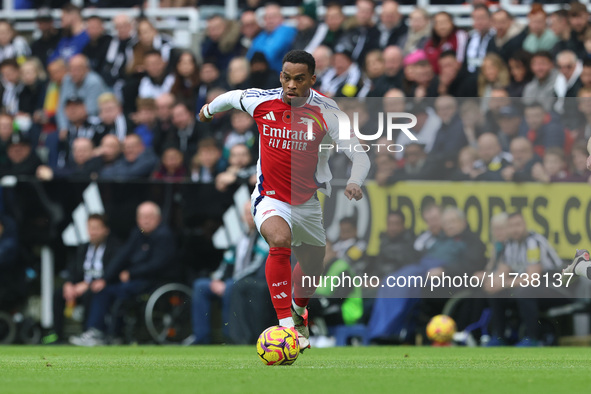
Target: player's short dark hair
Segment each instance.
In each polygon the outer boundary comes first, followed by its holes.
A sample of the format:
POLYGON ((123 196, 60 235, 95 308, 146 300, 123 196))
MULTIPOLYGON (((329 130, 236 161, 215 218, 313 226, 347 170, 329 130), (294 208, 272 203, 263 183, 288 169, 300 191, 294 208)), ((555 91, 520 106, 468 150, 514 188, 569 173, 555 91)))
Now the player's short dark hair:
POLYGON ((390 211, 388 214, 388 217, 393 216, 397 216, 401 218, 403 225, 405 222, 405 216, 403 212, 401 210, 397 209, 397 210, 390 211))
POLYGON ((287 62, 297 64, 303 64, 307 65, 310 74, 315 75, 315 60, 313 56, 309 53, 303 50, 291 50, 283 57, 282 64, 287 62))
POLYGON ((109 227, 108 224, 108 220, 106 215, 102 214, 94 213, 95 214, 90 214, 88 217, 88 221, 93 220, 99 220, 105 227, 109 227))
POLYGON ((554 58, 552 54, 548 51, 537 51, 539 52, 535 52, 532 56, 532 59, 536 57, 542 57, 546 58, 553 63, 554 62, 554 58))

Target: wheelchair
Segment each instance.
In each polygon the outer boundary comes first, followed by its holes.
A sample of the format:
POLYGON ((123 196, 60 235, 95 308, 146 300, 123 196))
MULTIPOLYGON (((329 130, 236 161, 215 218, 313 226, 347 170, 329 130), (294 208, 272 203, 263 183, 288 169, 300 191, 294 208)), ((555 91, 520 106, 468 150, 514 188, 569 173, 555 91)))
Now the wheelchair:
POLYGON ((167 283, 156 288, 152 292, 143 294, 131 299, 117 301, 113 306, 108 324, 108 334, 114 337, 117 332, 120 325, 124 343, 145 343, 190 345, 193 341, 191 322, 191 301, 192 291, 190 287, 180 283, 167 283))

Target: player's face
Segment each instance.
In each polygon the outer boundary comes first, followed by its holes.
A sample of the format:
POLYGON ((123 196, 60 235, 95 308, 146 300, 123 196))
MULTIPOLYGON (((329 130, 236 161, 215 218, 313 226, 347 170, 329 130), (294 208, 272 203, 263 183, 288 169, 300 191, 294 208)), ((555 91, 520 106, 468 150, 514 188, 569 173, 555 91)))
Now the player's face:
POLYGON ((306 64, 285 62, 283 65, 283 69, 280 75, 280 79, 284 93, 284 100, 287 104, 291 104, 291 99, 298 97, 307 97, 310 93, 309 91, 316 81, 316 76, 310 73, 306 64))

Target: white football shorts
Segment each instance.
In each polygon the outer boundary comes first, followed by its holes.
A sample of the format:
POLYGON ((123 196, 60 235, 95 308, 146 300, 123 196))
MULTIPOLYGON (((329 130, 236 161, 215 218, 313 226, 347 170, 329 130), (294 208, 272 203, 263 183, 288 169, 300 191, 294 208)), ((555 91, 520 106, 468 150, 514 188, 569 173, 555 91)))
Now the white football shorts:
POLYGON ((256 189, 251 196, 251 209, 257 229, 260 233, 260 228, 263 222, 267 219, 274 216, 279 216, 285 220, 291 228, 292 236, 291 246, 299 246, 304 243, 309 245, 318 246, 326 246, 326 234, 323 226, 323 222, 321 206, 316 194, 303 204, 294 206, 287 203, 268 196, 261 196, 256 189))

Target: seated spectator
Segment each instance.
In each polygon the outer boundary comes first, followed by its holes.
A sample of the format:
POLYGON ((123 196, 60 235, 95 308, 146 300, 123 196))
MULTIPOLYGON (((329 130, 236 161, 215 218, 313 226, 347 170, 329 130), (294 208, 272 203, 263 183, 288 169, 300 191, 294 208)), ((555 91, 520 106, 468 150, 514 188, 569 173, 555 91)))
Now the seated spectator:
POLYGON ((136 113, 131 114, 131 118, 136 125, 136 126, 133 130, 134 133, 140 136, 143 142, 146 147, 152 147, 153 149, 162 149, 162 145, 160 145, 160 141, 158 141, 159 144, 157 148, 154 148, 155 140, 154 132, 156 125, 156 103, 154 99, 150 98, 137 98, 136 103, 136 113))
POLYGON ((532 176, 535 181, 546 183, 564 181, 568 178, 566 158, 563 149, 555 147, 553 147, 546 150, 541 163, 536 163, 532 169, 532 176))
POLYGON ((542 105, 538 103, 534 103, 525 107, 525 121, 527 128, 526 138, 533 144, 535 152, 538 156, 543 157, 545 149, 552 147, 558 147, 563 148, 565 141, 565 137, 564 126, 556 119, 552 118, 551 114, 548 114, 542 105))
POLYGON ((507 87, 508 92, 510 97, 522 97, 525 86, 531 81, 533 76, 531 70, 530 61, 531 63, 531 56, 529 53, 519 49, 512 54, 508 61, 509 70, 511 77, 510 83, 507 87))
POLYGON ((528 16, 528 23, 529 33, 523 42, 523 49, 531 53, 535 53, 541 51, 551 51, 555 45, 559 40, 553 32, 552 30, 547 27, 547 23, 546 21, 547 15, 541 4, 533 3, 528 16))
POLYGON ((47 70, 49 78, 45 94, 45 99, 43 105, 43 112, 35 119, 35 122, 41 124, 43 133, 46 135, 57 130, 57 113, 59 109, 61 85, 67 73, 67 66, 63 59, 58 59, 48 65, 47 70))
POLYGON ((48 59, 54 51, 58 44, 61 38, 61 35, 59 30, 55 28, 53 19, 50 8, 39 8, 35 17, 35 22, 37 30, 39 33, 39 37, 35 39, 31 42, 31 55, 39 59, 44 66, 48 66, 48 59))
MULTIPOLYGON (((255 52, 250 61, 250 74, 248 80, 248 84, 249 88, 272 89, 280 86, 279 75, 271 69, 269 64, 264 55, 260 52, 255 52)), ((318 79, 318 62, 317 65, 317 77, 318 79)))
POLYGON ((397 2, 392 0, 387 0, 382 3, 382 8, 379 17, 379 21, 376 27, 380 33, 379 40, 379 48, 382 49, 390 45, 399 45, 400 41, 408 32, 408 27, 405 18, 399 11, 397 2))
POLYGON ((488 98, 490 98, 492 89, 497 87, 504 88, 508 86, 510 82, 510 76, 508 68, 501 57, 494 53, 489 53, 484 58, 478 76, 478 95, 481 99, 481 108, 486 109, 488 102, 488 98))
POLYGON ((476 180, 495 181, 502 181, 501 171, 512 162, 512 156, 506 152, 503 152, 498 137, 492 133, 483 133, 478 139, 477 147, 478 153, 478 159, 474 164, 474 172, 470 175, 476 175, 474 179, 476 180))
POLYGON ((589 36, 589 32, 590 30, 588 26, 589 16, 589 12, 586 4, 583 4, 575 0, 570 3, 568 14, 568 21, 571 28, 571 44, 573 47, 573 51, 580 56, 585 50, 584 44, 585 38, 589 36))
POLYGON ((382 277, 401 268, 406 265, 415 263, 419 257, 418 253, 413 247, 415 238, 411 231, 405 228, 405 216, 400 210, 388 212, 386 230, 380 234, 380 244, 379 251, 376 262, 377 267, 374 269, 369 268, 373 274, 382 277))
POLYGON ((223 83, 220 77, 220 71, 211 60, 205 60, 201 66, 199 75, 201 83, 197 96, 195 98, 196 104, 196 108, 200 108, 204 105, 209 102, 208 98, 213 90, 214 91, 221 86, 223 83))
POLYGON ((73 141, 79 137, 87 138, 92 140, 94 145, 98 145, 102 137, 97 131, 97 127, 101 120, 95 116, 88 116, 84 102, 81 97, 74 96, 67 99, 65 103, 65 114, 67 121, 67 125, 64 132, 60 132, 58 150, 57 168, 62 168, 67 165, 71 158, 70 153, 73 141))
MULTIPOLYGON (((526 223, 521 213, 509 214, 508 223, 508 230, 509 240, 506 245, 502 259, 494 269, 494 276, 527 273, 528 277, 534 274, 542 275, 546 272, 559 272, 563 265, 562 261, 547 240, 541 235, 527 229, 526 223)), ((520 277, 514 287, 502 287, 498 285, 484 290, 495 296, 488 300, 492 309, 491 322, 491 332, 492 338, 487 346, 494 346, 505 345, 506 308, 510 305, 517 304, 519 318, 525 326, 525 334, 516 346, 521 347, 540 346, 540 327, 539 320, 541 305, 547 303, 538 299, 539 289, 533 287, 520 277)), ((545 289, 546 293, 551 289, 545 289)))
POLYGON ((100 171, 114 166, 120 159, 122 150, 121 143, 115 135, 111 134, 107 134, 102 138, 101 143, 94 151, 94 155, 95 157, 90 160, 92 163, 91 167, 96 167, 100 170, 91 173, 91 178, 96 179, 100 171))
POLYGON ((481 4, 474 4, 471 15, 474 29, 469 32, 464 60, 463 69, 469 74, 477 74, 489 47, 494 40, 495 31, 492 27, 491 13, 487 5, 481 4))
POLYGON ((457 60, 456 53, 452 50, 445 50, 439 56, 438 63, 439 73, 438 77, 437 96, 450 95, 456 97, 474 97, 478 95, 477 86, 477 78, 475 74, 467 74, 462 71, 462 63, 457 60))
POLYGON ((232 128, 229 133, 225 136, 223 147, 223 159, 227 161, 230 156, 230 151, 232 147, 238 144, 243 144, 247 146, 253 158, 252 162, 256 162, 258 158, 258 144, 259 134, 253 119, 247 113, 236 110, 231 113, 231 124, 232 128))
POLYGON ((7 152, 6 154, 7 147, 14 131, 14 126, 13 117, 8 114, 0 112, 0 167, 6 165, 8 161, 7 152))
POLYGON ((43 108, 47 86, 47 76, 41 62, 35 58, 31 58, 23 63, 20 68, 22 88, 18 96, 18 112, 20 117, 26 117, 30 123, 40 118, 43 112, 43 108))
POLYGON ((577 97, 577 109, 581 115, 581 119, 579 119, 579 123, 575 130, 577 135, 577 139, 583 141, 587 141, 591 136, 591 88, 581 88, 578 93, 577 97))
POLYGON ((250 48, 255 37, 261 32, 261 28, 258 22, 257 16, 254 9, 246 9, 240 16, 240 31, 242 35, 240 42, 243 47, 247 50, 250 48))
POLYGON ((505 181, 523 182, 533 181, 532 172, 533 166, 541 160, 535 155, 533 145, 528 139, 521 137, 517 137, 512 140, 510 147, 510 152, 513 158, 512 165, 506 167, 501 171, 501 175, 505 181))
POLYGON ((374 174, 373 178, 379 186, 386 186, 394 182, 396 178, 397 170, 397 165, 396 160, 394 156, 388 153, 382 154, 377 154, 374 160, 374 174))
MULTIPOLYGON (((342 9, 342 5, 336 2, 330 2, 326 7, 324 19, 324 23, 321 24, 317 30, 325 31, 325 33, 320 44, 325 46, 332 50, 333 50, 342 37, 344 32, 344 28, 345 16, 342 9)), ((314 48, 308 46, 306 50, 309 52, 313 52, 314 48)))
POLYGON ((160 52, 156 50, 150 50, 145 52, 143 59, 143 63, 146 74, 139 79, 129 79, 123 89, 123 95, 124 109, 125 113, 130 113, 135 111, 135 103, 137 98, 150 98, 155 99, 164 93, 170 92, 175 80, 174 76, 167 73, 166 69, 167 65, 160 52))
POLYGON ((20 253, 19 248, 17 227, 15 221, 11 218, 5 215, 0 214, 0 268, 3 272, 0 276, 0 311, 11 311, 25 294, 24 290, 25 286, 25 273, 24 266, 19 259, 20 253))
POLYGON ((219 69, 227 69, 232 58, 239 56, 243 50, 239 40, 240 36, 240 26, 236 21, 228 20, 220 15, 215 15, 208 19, 204 38, 201 45, 201 55, 203 59, 216 59, 216 64, 219 69))
POLYGON ((173 46, 172 39, 164 34, 160 34, 151 21, 145 17, 141 17, 136 21, 137 27, 137 40, 135 40, 131 57, 132 63, 128 57, 128 65, 127 72, 130 74, 147 72, 145 58, 147 54, 155 51, 160 54, 163 62, 168 63, 170 59, 173 46))
POLYGON ((49 166, 45 165, 41 165, 37 168, 36 175, 38 179, 48 181, 54 179, 61 179, 65 178, 73 180, 89 180, 92 174, 98 173, 102 166, 100 161, 92 160, 94 146, 92 140, 84 137, 78 137, 72 141, 72 160, 68 161, 64 167, 53 169, 49 166))
POLYGON ((89 41, 81 52, 88 58, 90 67, 94 71, 101 75, 104 67, 104 64, 111 40, 111 36, 105 33, 105 31, 102 19, 98 16, 93 15, 86 19, 86 31, 89 37, 89 41))
POLYGON ((561 115, 567 127, 571 129, 575 127, 576 119, 578 114, 575 106, 565 104, 565 98, 570 98, 577 97, 578 93, 582 86, 580 78, 583 66, 581 61, 577 59, 576 54, 568 49, 557 54, 556 63, 559 72, 554 83, 554 92, 557 99, 553 107, 554 111, 561 115))
MULTIPOLYGON (((242 218, 247 230, 245 234, 238 240, 237 244, 227 250, 221 263, 217 270, 208 278, 197 279, 193 284, 192 313, 193 328, 195 339, 194 344, 211 344, 211 328, 210 324, 211 308, 211 300, 220 298, 222 305, 222 313, 223 329, 225 337, 230 338, 230 330, 236 330, 235 325, 240 321, 250 321, 249 316, 242 316, 244 312, 237 309, 233 309, 230 301, 234 284, 240 280, 248 277, 253 278, 264 279, 265 263, 269 249, 268 245, 256 230, 250 207, 250 202, 243 205, 242 218)), ((251 322, 246 327, 250 328, 251 322)))
POLYGON ((40 159, 32 148, 31 143, 28 137, 19 132, 13 133, 8 142, 6 150, 8 160, 0 169, 0 178, 7 175, 22 176, 34 176, 38 166, 42 164, 40 159))
MULTIPOLYGON (((155 151, 160 156, 164 147, 164 143, 170 132, 173 130, 174 126, 172 123, 172 110, 175 104, 175 97, 170 93, 164 93, 155 99, 155 118, 152 126, 152 122, 147 122, 145 127, 152 131, 153 136, 153 140, 152 144, 155 151)), ((140 120, 136 118, 135 120, 140 120)))
POLYGON ((425 150, 425 145, 421 143, 411 142, 405 146, 403 153, 404 155, 404 164, 402 168, 398 168, 392 180, 432 180, 441 179, 443 175, 441 173, 441 164, 436 160, 429 157, 425 150))
MULTIPOLYGON (((485 116, 482 114, 486 111, 481 108, 476 100, 468 99, 462 102, 460 108, 459 112, 465 136, 469 145, 473 146, 477 146, 477 140, 484 131, 485 129, 485 116)), ((487 100, 485 104, 482 98, 480 105, 484 104, 488 107, 491 101, 487 100)))
POLYGON ((215 179, 216 189, 221 192, 224 192, 231 188, 244 182, 248 182, 250 187, 256 185, 256 166, 253 165, 252 158, 250 151, 246 145, 242 144, 235 144, 230 150, 230 156, 228 160, 228 166, 224 172, 218 174, 215 179))
POLYGON ((0 63, 0 69, 1 81, 0 88, 1 106, 6 112, 12 115, 16 115, 19 107, 19 93, 23 88, 20 77, 20 69, 18 63, 13 59, 6 59, 0 63))
POLYGON ((127 76, 128 65, 133 59, 133 48, 137 41, 134 30, 134 23, 130 16, 126 14, 120 14, 114 16, 112 20, 116 33, 111 39, 104 59, 102 63, 102 68, 99 72, 107 85, 113 88, 119 98, 121 94, 121 89, 127 76))
POLYGON ((317 12, 317 4, 314 2, 304 2, 302 6, 299 9, 298 15, 296 17, 296 26, 297 32, 291 49, 296 50, 305 50, 311 53, 319 44, 323 34, 326 34, 326 31, 319 31, 319 26, 317 12), (316 38, 315 42, 312 41, 316 38), (319 33, 318 36, 315 34, 319 33))
POLYGON ((403 56, 401 50, 396 46, 388 46, 381 52, 383 59, 383 74, 372 81, 372 89, 367 95, 371 97, 383 97, 388 90, 395 89, 401 89, 403 80, 403 56))
POLYGON ((587 147, 585 143, 581 142, 574 145, 571 152, 571 159, 572 163, 569 177, 564 181, 575 182, 591 182, 591 172, 587 168, 587 159, 588 155, 587 147))
POLYGON ((107 326, 105 320, 115 302, 131 298, 150 290, 163 280, 170 277, 174 263, 175 245, 173 234, 166 224, 162 223, 160 207, 152 202, 143 202, 137 209, 137 227, 131 232, 127 241, 115 255, 106 269, 102 278, 93 281, 90 287, 94 294, 88 314, 87 325, 88 329, 81 335, 70 338, 70 343, 81 346, 91 346, 102 345, 106 343, 107 326))
POLYGON ((63 59, 67 62, 74 56, 82 53, 83 50, 90 40, 90 38, 85 28, 84 22, 82 17, 80 8, 72 4, 68 3, 62 7, 61 26, 61 37, 55 49, 47 61, 50 63, 59 58, 63 59))
POLYGON ((219 164, 222 156, 222 152, 217 145, 215 140, 210 137, 206 137, 198 143, 197 153, 192 157, 191 164, 191 180, 194 182, 205 183, 209 184, 214 183, 216 176, 220 171, 219 164))
MULTIPOLYGON (((120 247, 120 242, 110 234, 110 229, 103 214, 90 214, 87 221, 88 241, 78 247, 75 257, 69 261, 66 270, 66 281, 61 288, 57 288, 54 294, 53 305, 53 333, 44 340, 45 344, 63 340, 64 308, 73 308, 77 304, 84 306, 85 314, 88 315, 93 296, 97 292, 93 291, 95 281, 104 279, 103 275, 109 266, 120 247)), ((85 331, 89 328, 85 317, 83 326, 85 331)))
MULTIPOLYGON (((199 75, 199 68, 196 57, 192 52, 185 50, 178 55, 177 61, 174 67, 174 82, 170 90, 170 92, 177 101, 191 102, 194 106, 195 97, 198 92, 200 84, 199 75)), ((155 98, 161 97, 167 93, 164 93, 155 98)))
POLYGON ((408 15, 408 32, 401 37, 396 44, 396 45, 400 47, 402 51, 402 55, 405 56, 419 49, 423 49, 431 33, 432 26, 431 28, 430 18, 427 10, 423 8, 416 8, 408 15))
POLYGON ((431 64, 435 73, 439 74, 439 69, 438 60, 441 53, 449 50, 454 51, 458 62, 463 64, 467 39, 467 34, 464 30, 460 29, 454 24, 452 15, 446 12, 439 12, 433 16, 433 31, 424 48, 427 58, 431 64))
POLYGON ((226 81, 225 87, 229 90, 234 90, 239 89, 243 90, 249 88, 249 81, 248 79, 250 71, 249 68, 250 67, 249 62, 245 57, 235 57, 230 61, 226 75, 226 81))
POLYGON ((101 170, 100 177, 105 180, 116 180, 121 181, 137 179, 145 179, 149 177, 157 164, 158 158, 150 148, 146 148, 141 139, 137 134, 130 134, 125 139, 123 143, 123 157, 121 158, 111 166, 101 170))
POLYGON ((357 0, 355 3, 356 9, 354 17, 354 23, 350 23, 334 48, 337 52, 339 45, 352 53, 352 60, 362 65, 366 54, 373 49, 380 48, 380 39, 381 33, 376 26, 375 20, 378 19, 375 13, 376 3, 368 0, 357 0))
POLYGON ((66 101, 70 98, 75 96, 82 99, 88 115, 93 116, 98 115, 99 110, 97 101, 99 96, 107 91, 107 88, 99 75, 90 69, 88 59, 83 55, 74 55, 69 62, 69 72, 64 78, 61 87, 59 97, 59 106, 56 114, 58 129, 63 133, 67 128, 67 120, 65 112, 66 101))
POLYGON ((496 119, 499 129, 497 134, 503 151, 505 152, 509 152, 511 143, 513 139, 519 136, 520 127, 523 123, 523 118, 522 113, 517 106, 503 106, 498 110, 497 119, 496 119))
POLYGON ((172 123, 175 128, 168 136, 164 145, 176 146, 186 157, 191 158, 197 151, 198 142, 207 136, 209 129, 205 124, 196 121, 195 114, 192 108, 189 107, 187 103, 179 102, 174 105, 172 112, 172 123))
POLYGON ((450 96, 440 96, 435 101, 435 110, 441 121, 441 126, 436 135, 430 154, 436 155, 443 160, 455 160, 459 151, 463 146, 467 145, 468 141, 464 132, 462 122, 458 112, 458 105, 456 99, 450 96))
POLYGON ((269 4, 265 6, 264 19, 264 30, 254 38, 246 56, 250 60, 255 52, 262 52, 268 61, 272 69, 276 72, 280 72, 282 68, 282 61, 283 57, 290 49, 297 32, 295 28, 288 26, 284 24, 280 6, 276 4, 269 4))
POLYGON ((555 101, 554 92, 554 86, 558 72, 554 67, 552 55, 548 52, 537 52, 532 56, 531 63, 531 69, 534 76, 533 80, 526 85, 523 90, 523 103, 527 105, 537 101, 543 104, 544 109, 550 111, 555 101))
POLYGON ((456 167, 450 175, 449 179, 453 181, 465 181, 472 180, 478 176, 481 173, 475 169, 475 164, 478 159, 478 151, 472 146, 468 145, 461 149, 458 155, 457 163, 456 167))
MULTIPOLYGON (((555 56, 560 52, 567 50, 575 51, 579 49, 575 46, 571 40, 572 30, 568 21, 568 11, 565 9, 560 9, 549 15, 549 27, 558 39, 558 40, 550 52, 555 56)), ((583 58, 585 53, 577 54, 577 56, 583 58)))
POLYGON ((187 177, 187 172, 184 163, 183 153, 174 147, 169 147, 163 151, 161 162, 155 171, 152 175, 152 179, 157 180, 162 180, 168 182, 179 182, 185 180, 187 177))
POLYGON ((25 59, 27 57, 31 55, 31 50, 27 42, 23 37, 18 35, 11 24, 7 20, 2 20, 0 23, 0 63, 6 59, 14 59, 21 64, 25 59))
POLYGON ((367 247, 367 243, 358 237, 357 222, 354 217, 344 217, 339 222, 339 229, 338 238, 332 242, 333 249, 339 259, 343 259, 352 264, 356 271, 363 262, 363 258, 367 247))
POLYGON ((417 61, 413 65, 414 69, 413 74, 413 79, 410 85, 405 88, 408 97, 413 97, 417 99, 421 98, 437 96, 437 89, 439 85, 438 78, 433 72, 431 65, 426 59, 417 61))
MULTIPOLYGON (((440 119, 432 108, 422 103, 419 103, 413 107, 412 112, 416 117, 417 121, 416 126, 409 130, 418 140, 417 142, 423 146, 423 150, 427 153, 431 150, 438 130, 441 126, 441 121, 440 119)), ((404 133, 400 133, 396 139, 396 143, 405 147, 414 142, 404 133)), ((394 153, 397 160, 402 159, 405 153, 404 151, 394 153)), ((384 97, 394 97, 393 94, 397 92, 389 91, 384 97)), ((384 105, 384 110, 388 112, 394 112, 390 109, 386 109, 385 101, 388 100, 388 101, 393 100, 385 98, 384 105)), ((400 97, 403 97, 403 93, 398 90, 400 97)), ((394 100, 400 100, 402 99, 396 98, 394 100)))
POLYGON ((128 134, 132 133, 133 127, 132 123, 123 115, 122 107, 119 101, 113 93, 104 93, 99 96, 97 101, 99 109, 99 116, 100 122, 96 127, 96 134, 98 137, 98 142, 95 137, 95 142, 97 145, 104 135, 113 134, 122 142, 128 134))
POLYGON ((506 62, 518 51, 522 48, 524 40, 527 34, 527 29, 522 25, 507 11, 503 9, 500 9, 492 14, 492 26, 496 32, 493 38, 489 44, 488 51, 496 53, 506 62))

